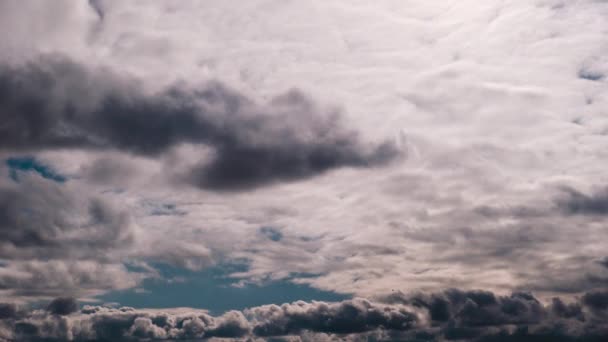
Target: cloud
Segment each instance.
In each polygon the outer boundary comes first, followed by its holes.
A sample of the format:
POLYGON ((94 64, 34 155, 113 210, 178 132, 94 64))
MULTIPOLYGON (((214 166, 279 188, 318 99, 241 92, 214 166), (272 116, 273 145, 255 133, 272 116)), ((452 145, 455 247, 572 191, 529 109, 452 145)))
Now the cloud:
POLYGON ((9 319, 16 318, 18 313, 16 305, 12 303, 0 303, 0 319, 9 319))
POLYGON ((241 337, 247 335, 249 331, 249 324, 241 312, 235 311, 228 312, 218 317, 211 316, 203 310, 185 309, 153 310, 138 310, 126 307, 115 309, 97 306, 84 306, 82 310, 59 316, 37 311, 32 311, 25 317, 19 320, 11 319, 2 321, 10 326, 11 330, 5 338, 25 340, 45 339, 51 341, 63 341, 68 340, 87 341, 158 340, 181 340, 220 337, 241 337))
POLYGON ((96 306, 85 306, 79 312, 73 311, 74 300, 67 298, 53 300, 49 306, 54 308, 47 313, 34 310, 19 318, 7 316, 2 322, 11 327, 8 338, 29 340, 33 339, 64 340, 143 340, 147 339, 170 340, 221 338, 240 338, 250 336, 268 337, 300 334, 306 331, 343 335, 353 333, 364 333, 381 329, 402 331, 412 329, 417 323, 417 315, 400 305, 389 305, 374 303, 361 299, 336 303, 314 302, 310 303, 300 302, 278 306, 263 306, 244 311, 230 311, 220 316, 211 316, 205 310, 183 309, 169 309, 165 310, 135 309, 126 307, 118 309, 96 306))
POLYGON ((137 175, 137 170, 127 159, 120 156, 115 156, 111 157, 105 156, 96 159, 86 165, 83 165, 79 171, 79 176, 84 178, 88 182, 94 184, 107 185, 111 185, 115 186, 120 185, 128 185, 131 181, 133 177, 137 175))
MULTIPOLYGON (((127 268, 124 264, 155 262, 198 270, 213 263, 211 251, 202 244, 181 239, 167 239, 152 232, 146 232, 138 225, 129 208, 119 207, 110 198, 98 193, 92 193, 74 181, 59 183, 36 173, 20 173, 17 182, 6 175, 7 169, 0 168, 0 276, 0 294, 23 299, 64 295, 87 296, 97 295, 106 291, 125 289, 136 286, 142 279, 156 275, 154 269, 148 267, 140 270, 127 268)), ((176 208, 162 207, 164 214, 181 214, 176 208)))
POLYGON ((509 296, 502 296, 486 291, 464 291, 451 289, 439 293, 413 294, 393 293, 376 302, 361 298, 334 303, 301 301, 279 305, 266 305, 239 311, 230 311, 218 316, 212 316, 207 311, 186 308, 154 309, 115 308, 86 305, 78 311, 74 299, 68 298, 54 299, 49 306, 52 310, 24 310, 18 315, 14 309, 0 320, 3 329, 0 336, 7 339, 60 341, 65 340, 87 341, 126 340, 176 340, 225 338, 230 339, 316 341, 407 340, 444 341, 448 340, 485 341, 599 341, 608 335, 608 307, 605 303, 606 291, 589 293, 581 298, 565 302, 557 297, 545 306, 529 293, 515 293, 509 296))
POLYGON ((0 256, 5 259, 23 260, 40 258, 51 259, 66 258, 99 259, 99 252, 126 247, 132 244, 136 227, 129 214, 112 206, 102 198, 76 193, 64 185, 33 175, 23 174, 17 183, 7 178, 0 181, 0 256))
POLYGON ((529 293, 514 293, 509 296, 498 296, 491 292, 475 290, 465 291, 454 289, 450 289, 440 293, 435 293, 428 295, 415 295, 410 298, 402 299, 399 294, 389 297, 388 301, 395 302, 402 302, 428 309, 432 320, 436 322, 444 322, 452 320, 461 325, 470 327, 512 324, 534 324, 543 319, 544 309, 541 303, 529 293))
POLYGON ((587 293, 582 297, 582 302, 596 312, 608 313, 608 291, 604 290, 599 290, 587 293))
POLYGON ((577 215, 575 214, 588 215, 608 215, 608 188, 599 190, 590 195, 582 193, 574 189, 567 188, 565 189, 566 194, 565 198, 560 199, 556 202, 562 210, 568 214, 577 215))
POLYGON ((277 242, 282 240, 283 239, 283 235, 280 230, 277 229, 272 227, 268 227, 264 226, 259 229, 259 233, 269 239, 269 240, 277 242))
POLYGON ((57 315, 67 315, 74 312, 78 311, 78 304, 76 300, 71 297, 59 297, 52 300, 48 305, 46 309, 49 313, 57 315))
POLYGON ((89 0, 88 3, 91 8, 95 13, 98 17, 99 21, 103 21, 105 16, 103 5, 103 0, 89 0))
POLYGON ((40 150, 64 148, 112 149, 152 157, 157 156, 183 143, 203 144, 213 149, 212 160, 204 161, 183 175, 184 180, 202 188, 217 190, 240 190, 274 183, 308 178, 339 167, 365 167, 384 164, 396 157, 399 153, 395 146, 387 142, 376 146, 363 144, 355 131, 345 129, 337 112, 323 113, 309 98, 294 90, 275 98, 264 105, 259 105, 218 83, 211 83, 202 88, 189 88, 177 85, 153 94, 146 93, 136 82, 118 77, 110 72, 94 70, 57 56, 46 56, 22 65, 3 65, 0 69, 0 104, 2 121, 0 147, 16 150, 40 150))
POLYGON ((595 341, 608 336, 608 327, 603 320, 608 312, 603 304, 605 291, 596 291, 585 294, 582 298, 566 302, 559 298, 553 298, 549 304, 544 305, 530 293, 514 293, 508 296, 497 295, 489 291, 448 289, 442 292, 433 293, 405 294, 398 292, 384 297, 383 301, 390 303, 401 303, 423 308, 428 311, 430 319, 429 330, 437 339, 441 336, 449 340, 484 341, 518 341, 527 340, 534 341, 548 339, 558 341, 595 341))
MULTIPOLYGON (((402 7, 391 1, 363 4, 340 2, 254 2, 250 4, 181 2, 141 4, 92 0, 87 3, 7 1, 0 5, 2 36, 0 46, 31 45, 32 54, 52 50, 69 57, 39 57, 0 67, 0 147, 3 159, 30 154, 70 179, 62 187, 32 183, 36 172, 19 172, 19 184, 1 183, 0 244, 2 295, 65 296, 74 292, 88 294, 135 285, 139 276, 121 262, 166 262, 195 270, 213 263, 216 254, 229 259, 245 257, 252 267, 241 274, 245 281, 307 276, 293 280, 327 290, 365 295, 402 287, 442 290, 446 285, 493 290, 534 289, 540 297, 556 291, 574 294, 605 286, 608 269, 597 262, 606 256, 603 193, 582 192, 547 210, 541 204, 554 198, 545 189, 566 182, 576 189, 588 189, 606 173, 600 161, 605 159, 605 58, 605 42, 606 2, 588 0, 566 3, 551 0, 510 2, 465 0, 447 5, 418 1, 402 7), (367 144, 364 137, 382 137, 404 129, 413 157, 399 167, 351 171, 338 168, 376 166, 395 157, 392 144, 367 144), (293 84, 348 108, 348 114, 326 109, 296 91, 270 98, 293 84), (158 86, 181 76, 190 83, 218 77, 222 84, 158 86), (239 194, 225 194, 221 191, 252 189, 282 182, 295 184, 239 194), (165 183, 168 179, 192 185, 187 189, 165 183), (174 148, 190 151, 171 160, 174 148), (282 215, 265 211, 270 206, 281 209, 282 215), (97 62, 112 66, 112 70, 93 67, 97 62), (118 74, 137 74, 139 82, 118 74), (105 195, 120 186, 121 194, 105 195)), ((451 337, 474 335, 483 318, 513 322, 515 317, 502 311, 507 302, 534 313, 534 302, 494 295, 496 304, 482 305, 467 293, 465 303, 446 302, 446 320, 465 325, 449 331, 451 337), (466 308, 458 320, 449 315, 466 308)), ((590 310, 590 306, 562 301, 561 311, 573 317, 590 310)), ((132 334, 161 334, 142 317, 132 334)))
POLYGON ((415 313, 405 307, 380 305, 372 303, 364 299, 355 299, 337 303, 314 302, 310 303, 301 301, 290 304, 261 306, 245 311, 255 321, 254 333, 260 336, 269 336, 298 334, 305 330, 319 332, 343 334, 364 332, 381 328, 392 330, 410 330, 416 325, 418 318, 415 313))
POLYGON ((131 272, 123 264, 106 262, 95 260, 53 260, 47 261, 37 260, 35 261, 12 261, 0 267, 0 295, 17 300, 32 300, 60 296, 88 297, 98 295, 111 290, 121 290, 135 287, 143 278, 152 276, 147 272, 131 272))

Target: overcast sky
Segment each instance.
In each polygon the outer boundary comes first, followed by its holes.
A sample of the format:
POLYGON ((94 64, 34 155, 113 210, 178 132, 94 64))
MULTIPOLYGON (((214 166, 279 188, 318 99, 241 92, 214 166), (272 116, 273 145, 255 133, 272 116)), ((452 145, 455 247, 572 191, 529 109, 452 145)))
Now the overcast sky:
POLYGON ((290 341, 474 341, 536 341, 551 335, 552 341, 600 341, 608 335, 608 195, 608 2, 603 0, 436 0, 380 0, 66 1, 3 0, 0 9, 0 339, 12 340, 271 339, 290 341))

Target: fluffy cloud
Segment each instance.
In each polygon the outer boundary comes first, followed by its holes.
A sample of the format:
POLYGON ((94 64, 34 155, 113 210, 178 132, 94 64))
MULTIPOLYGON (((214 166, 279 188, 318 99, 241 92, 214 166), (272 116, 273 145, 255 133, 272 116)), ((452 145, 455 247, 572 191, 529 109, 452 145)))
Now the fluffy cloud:
POLYGON ((77 311, 73 298, 59 298, 52 301, 46 311, 17 309, 9 304, 3 304, 8 313, 2 316, 2 338, 30 340, 42 339, 51 341, 60 340, 91 341, 120 340, 181 340, 222 338, 244 340, 257 338, 300 341, 319 340, 361 341, 366 340, 411 340, 422 339, 428 341, 464 340, 469 341, 511 341, 551 339, 557 341, 599 341, 608 331, 605 321, 608 317, 607 292, 586 293, 582 298, 566 303, 557 298, 545 306, 530 294, 516 292, 510 296, 501 296, 485 291, 447 290, 441 293, 406 295, 402 293, 394 293, 375 302, 360 298, 334 303, 300 301, 288 304, 259 306, 242 311, 230 311, 220 316, 212 316, 203 310, 185 309, 172 309, 160 310, 87 306, 77 311))
POLYGON ((290 304, 264 306, 250 309, 246 312, 255 321, 254 333, 259 336, 296 335, 306 330, 318 332, 343 334, 364 332, 381 328, 392 330, 409 330, 417 324, 418 316, 406 307, 377 305, 363 299, 354 299, 354 300, 337 303, 328 303, 318 302, 308 303, 300 301, 290 304))

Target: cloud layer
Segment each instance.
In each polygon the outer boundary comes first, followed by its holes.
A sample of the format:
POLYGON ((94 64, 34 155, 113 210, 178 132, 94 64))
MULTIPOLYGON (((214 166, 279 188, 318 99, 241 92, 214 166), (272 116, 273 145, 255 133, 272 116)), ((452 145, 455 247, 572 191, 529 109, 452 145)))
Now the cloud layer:
POLYGON ((606 169, 608 43, 608 2, 593 0, 537 0, 440 2, 387 0, 235 1, 27 1, 0 1, 0 41, 0 303, 0 313, 5 339, 187 339, 232 337, 245 340, 512 340, 600 341, 606 334, 606 289, 608 285, 608 202, 606 169), (339 298, 357 298, 338 303, 296 301, 280 305, 267 305, 215 315, 203 310, 94 307, 76 310, 76 300, 90 302, 118 293, 145 299, 173 290, 169 283, 188 284, 187 272, 196 273, 211 265, 222 276, 222 284, 247 292, 250 286, 285 284, 336 293, 339 298), (27 309, 27 303, 46 303, 41 310, 27 309))
POLYGON ((566 303, 556 297, 546 306, 529 293, 515 293, 509 296, 499 296, 487 291, 463 291, 452 289, 439 293, 406 295, 396 292, 376 302, 360 298, 334 303, 300 301, 278 305, 267 305, 239 311, 230 311, 220 316, 211 316, 205 310, 182 309, 153 310, 88 306, 78 309, 76 302, 69 298, 58 298, 52 301, 45 310, 26 310, 7 303, 0 306, 1 323, 0 338, 24 340, 66 341, 147 340, 182 340, 223 338, 240 340, 273 339, 284 341, 339 341, 381 340, 470 341, 533 341, 549 339, 553 341, 600 341, 608 332, 608 293, 599 291, 587 293, 578 300, 566 303))

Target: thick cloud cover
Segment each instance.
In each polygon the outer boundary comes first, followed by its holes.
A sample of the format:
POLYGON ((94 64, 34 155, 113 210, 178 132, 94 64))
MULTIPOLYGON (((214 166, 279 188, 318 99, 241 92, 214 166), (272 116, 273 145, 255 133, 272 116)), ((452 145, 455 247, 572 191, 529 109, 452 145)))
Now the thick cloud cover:
POLYGON ((324 113, 319 111, 316 104, 299 92, 292 91, 275 98, 265 105, 256 105, 250 100, 218 83, 213 83, 201 88, 190 89, 184 86, 174 86, 156 93, 147 94, 133 81, 121 79, 103 70, 90 71, 86 67, 56 56, 38 58, 23 65, 3 65, 0 69, 0 119, 4 123, 0 128, 0 148, 14 150, 41 150, 63 148, 113 149, 148 156, 156 156, 182 143, 205 144, 213 149, 211 160, 202 162, 185 176, 189 182, 203 188, 219 190, 234 190, 259 186, 275 182, 307 178, 331 169, 344 166, 372 166, 386 163, 397 156, 398 151, 392 144, 386 143, 376 146, 367 146, 360 141, 356 132, 345 129, 337 112, 324 113))
POLYGON ((0 301, 38 302, 61 298, 32 311, 16 304, 0 304, 3 336, 15 339, 195 339, 228 336, 244 339, 323 340, 600 340, 605 335, 608 233, 605 161, 607 128, 606 109, 608 6, 607 1, 513 0, 439 2, 388 0, 235 1, 54 1, 0 0, 0 69, 0 301), (88 300, 118 290, 153 296, 143 279, 165 281, 157 262, 192 271, 223 262, 244 262, 247 267, 226 275, 246 291, 249 285, 279 280, 365 298, 338 303, 302 302, 262 306, 214 318, 204 311, 91 308, 74 312, 72 296, 88 300), (401 148, 383 141, 398 134, 409 158, 399 159, 401 148), (399 288, 408 293, 379 298, 374 296, 399 288), (346 107, 342 111, 320 105, 325 102, 346 107), (451 286, 484 291, 443 290, 451 286), (416 290, 439 291, 411 296, 416 290))
POLYGON ((17 309, 14 305, 3 304, 0 338, 21 340, 76 341, 194 340, 220 338, 237 339, 272 339, 305 341, 326 340, 357 341, 369 340, 378 341, 578 341, 600 341, 608 335, 608 292, 602 291, 591 292, 578 299, 565 302, 557 297, 545 306, 529 293, 515 293, 509 296, 501 296, 485 291, 464 291, 453 289, 438 293, 406 295, 402 293, 394 293, 375 302, 360 298, 334 303, 300 301, 281 305, 267 305, 239 311, 230 311, 218 316, 212 316, 203 310, 185 309, 143 309, 85 306, 78 311, 75 300, 68 298, 59 298, 52 301, 46 310, 17 309))

